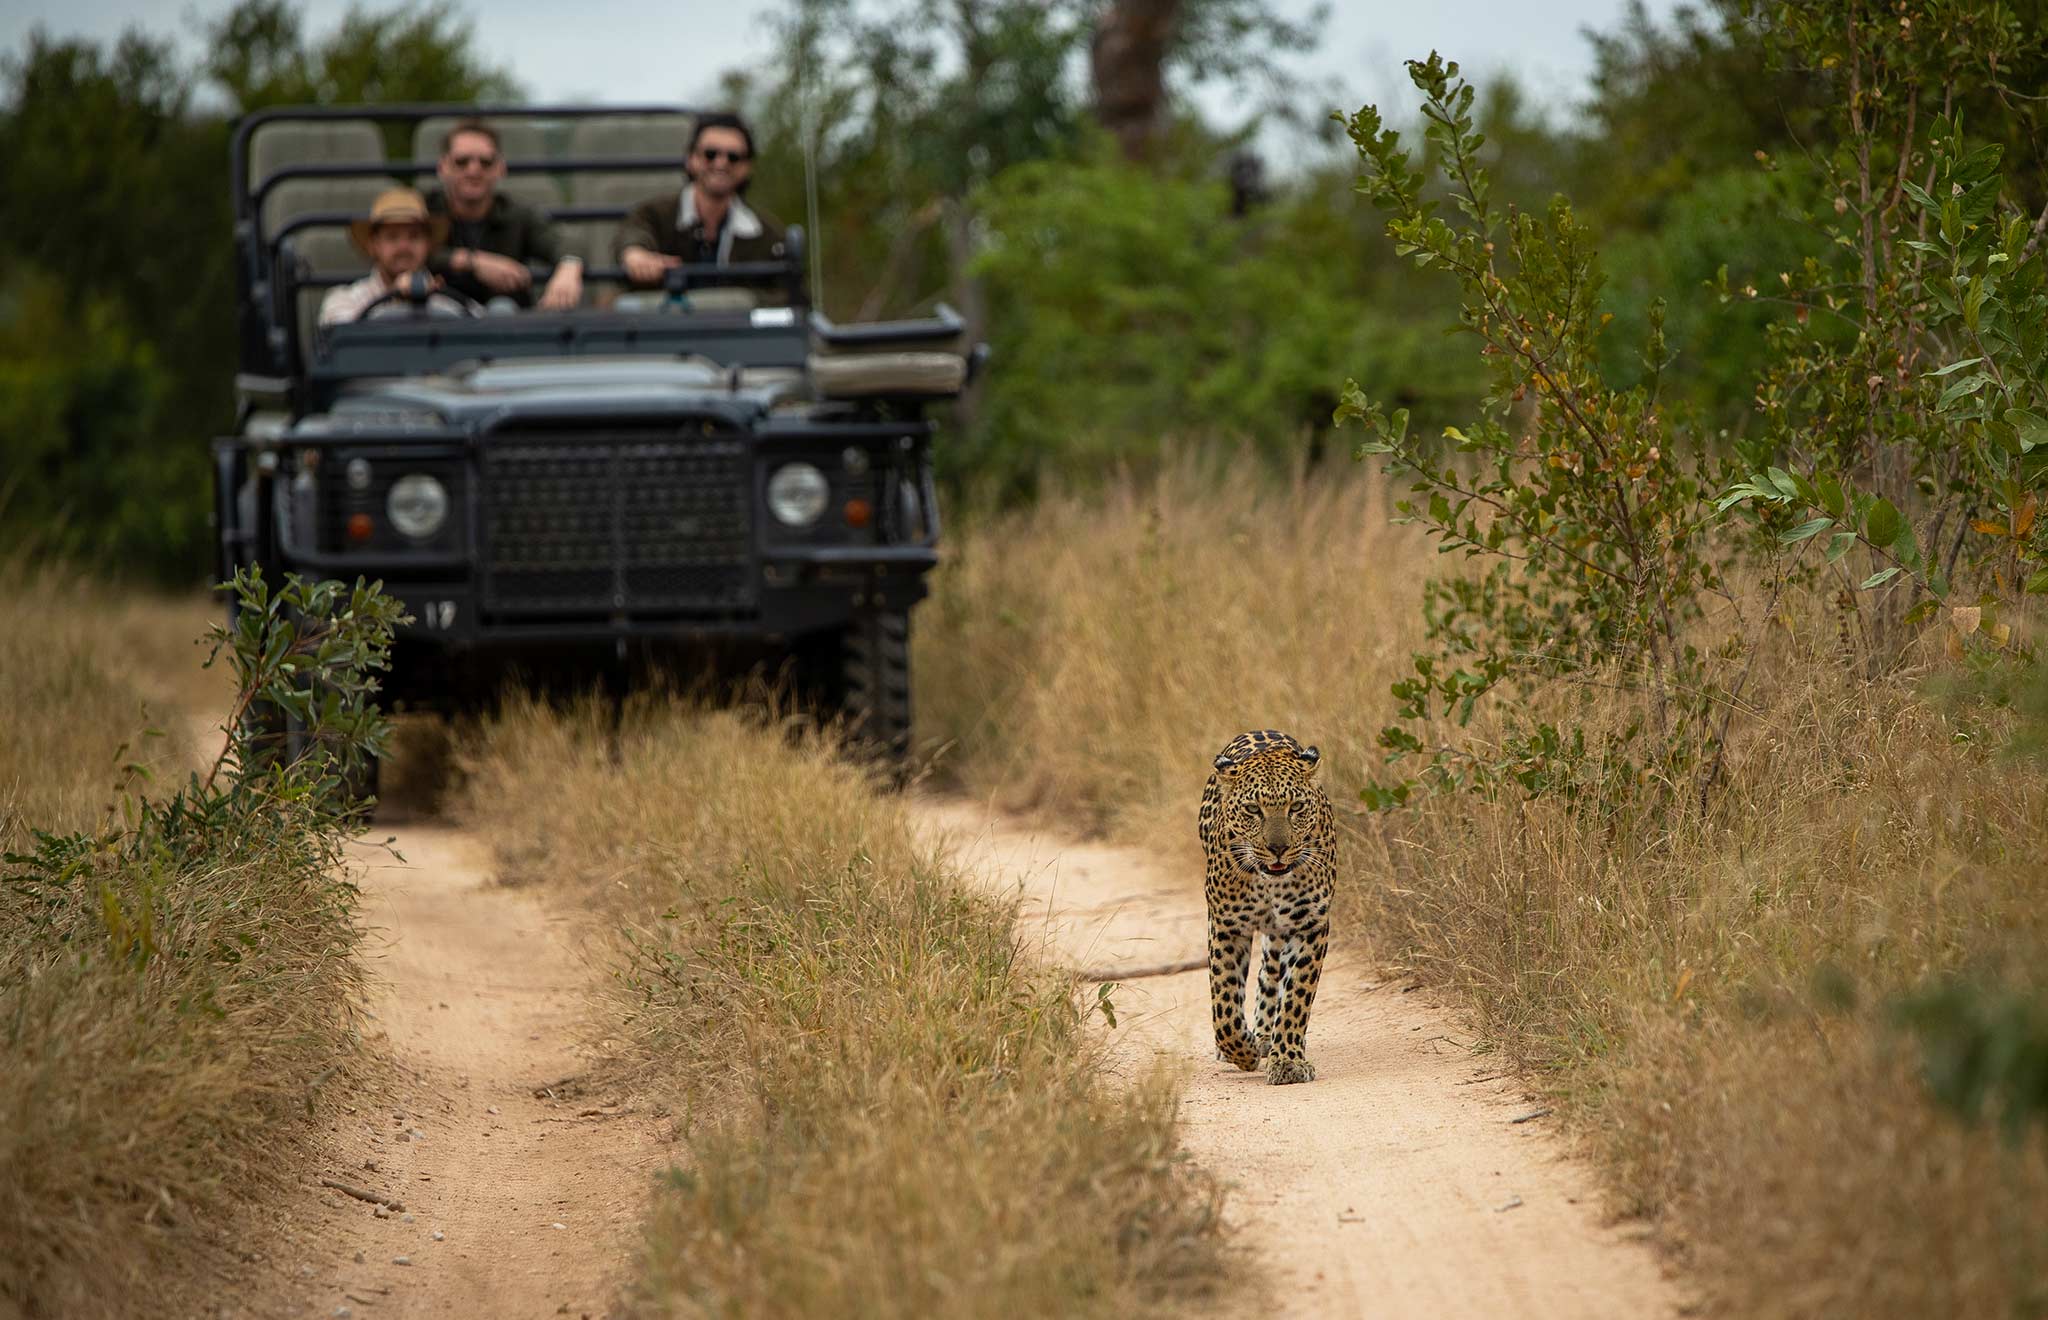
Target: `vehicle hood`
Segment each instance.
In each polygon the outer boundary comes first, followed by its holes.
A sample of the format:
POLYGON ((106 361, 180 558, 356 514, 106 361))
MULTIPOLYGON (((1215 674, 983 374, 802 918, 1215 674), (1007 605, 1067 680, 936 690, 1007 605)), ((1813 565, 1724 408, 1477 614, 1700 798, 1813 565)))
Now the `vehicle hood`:
POLYGON ((418 424, 486 432, 528 420, 554 422, 586 418, 599 425, 624 418, 715 417, 741 428, 802 394, 802 373, 790 369, 728 368, 701 358, 595 357, 579 356, 461 364, 442 374, 362 380, 349 385, 329 413, 302 419, 296 431, 326 433, 418 424))

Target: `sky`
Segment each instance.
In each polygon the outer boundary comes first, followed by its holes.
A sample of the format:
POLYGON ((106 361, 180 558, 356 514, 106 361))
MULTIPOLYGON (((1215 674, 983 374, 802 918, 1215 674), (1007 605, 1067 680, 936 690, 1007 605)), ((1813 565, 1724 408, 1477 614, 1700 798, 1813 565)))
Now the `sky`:
MULTIPOLYGON (((489 61, 507 67, 535 100, 700 103, 715 90, 720 71, 762 63, 771 47, 767 17, 780 7, 776 0, 670 0, 666 5, 624 0, 457 0, 474 23, 479 46, 489 61)), ((1514 72, 1539 102, 1566 116, 1583 93, 1591 62, 1583 28, 1612 29, 1626 11, 1627 0, 1332 0, 1320 50, 1295 66, 1306 81, 1331 91, 1334 108, 1409 102, 1401 60, 1438 49, 1473 73, 1514 72)), ((179 38, 188 53, 195 51, 197 22, 228 10, 233 0, 181 0, 166 5, 131 0, 0 0, 0 51, 15 52, 38 24, 54 35, 112 39, 128 25, 179 38)), ((348 0, 300 0, 308 33, 331 29, 348 7, 348 0)), ((1207 118, 1233 127, 1233 107, 1221 93, 1199 98, 1207 118)), ((1297 18, 1313 10, 1310 0, 1274 0, 1277 10, 1297 18)), ((1675 0, 1646 0, 1649 12, 1661 21, 1679 7, 1675 0)), ((371 9, 394 8, 398 0, 369 0, 371 9)))

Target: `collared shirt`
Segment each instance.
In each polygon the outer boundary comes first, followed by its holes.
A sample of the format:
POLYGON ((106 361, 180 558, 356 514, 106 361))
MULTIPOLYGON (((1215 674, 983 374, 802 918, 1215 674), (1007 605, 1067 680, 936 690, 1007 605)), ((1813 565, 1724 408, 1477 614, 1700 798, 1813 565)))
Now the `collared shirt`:
MULTIPOLYGON (((323 299, 319 311, 318 324, 322 326, 356 321, 376 300, 392 292, 396 285, 385 280, 379 272, 372 270, 370 274, 351 284, 331 288, 323 299)), ((428 300, 459 312, 467 312, 460 303, 444 294, 436 293, 428 300)))
POLYGON ((516 261, 553 265, 563 260, 557 236, 551 221, 535 209, 500 193, 494 193, 485 216, 470 221, 455 217, 449 209, 444 188, 431 188, 424 194, 430 214, 447 215, 451 224, 448 240, 434 251, 428 263, 430 271, 443 277, 450 287, 483 303, 495 296, 512 296, 523 306, 531 306, 538 288, 531 288, 509 295, 500 294, 480 281, 471 270, 454 271, 449 263, 454 249, 464 248, 500 254, 516 261))
POLYGON ((678 253, 686 262, 704 264, 730 264, 734 241, 758 239, 765 231, 761 219, 736 195, 729 200, 724 220, 715 234, 707 233, 697 207, 694 185, 686 185, 681 192, 677 213, 676 226, 685 250, 678 253))

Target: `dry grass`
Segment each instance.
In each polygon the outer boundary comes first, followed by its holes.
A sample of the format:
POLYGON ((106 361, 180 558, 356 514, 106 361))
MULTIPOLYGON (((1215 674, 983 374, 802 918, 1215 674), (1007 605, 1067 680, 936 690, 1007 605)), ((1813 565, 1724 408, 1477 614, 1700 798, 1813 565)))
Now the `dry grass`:
MULTIPOLYGON (((1682 810, 1630 827, 1577 820, 1549 806, 1442 800, 1401 816, 1348 818, 1349 907, 1338 933, 1460 989, 1489 1040, 1568 1104, 1625 1209, 1657 1218, 1665 1241, 1689 1260, 1713 1313, 1735 1316, 2048 1315, 2048 1157, 2039 1134, 2018 1147, 1935 1108, 1920 1085, 1911 1041, 1892 1027, 1891 999, 1942 974, 1967 973, 2048 992, 2048 775, 1998 755, 1998 718, 1926 697, 1915 680, 1867 686, 1844 676, 1824 609, 1792 608, 1810 634, 1781 638, 1750 690, 1756 707, 1732 759, 1732 780, 1712 820, 1682 810)), ((921 739, 946 749, 941 770, 973 790, 1161 849, 1193 850, 1192 810, 1209 757, 1237 730, 1274 724, 1320 744, 1339 804, 1379 760, 1372 737, 1392 713, 1387 688, 1419 637, 1418 584, 1443 561, 1386 522, 1382 494, 1357 475, 1290 490, 1192 462, 1162 477, 973 528, 958 536, 919 637, 921 739)))
POLYGON ((1054 812, 1068 826, 1196 851, 1193 815, 1210 759, 1232 736, 1250 727, 1295 730, 1321 746, 1339 792, 1362 785, 1388 689, 1419 637, 1420 571, 1432 560, 1409 529, 1389 526, 1384 486, 1342 467, 1292 485, 1275 485, 1248 459, 1188 458, 1152 480, 1112 484, 1099 498, 1050 498, 1030 513, 998 519, 954 538, 932 599, 916 618, 920 734, 945 778, 1010 808, 1054 812))
POLYGON ((1217 1277, 1216 1193, 1176 1153, 1173 1087, 1156 1078, 1131 1091, 1105 1080, 1068 983, 1018 956, 1010 905, 975 891, 944 855, 915 841, 905 810, 816 741, 782 736, 760 719, 650 698, 626 712, 616 742, 598 710, 510 709, 466 755, 469 776, 457 809, 492 836, 507 879, 598 892, 627 926, 619 950, 616 1011, 630 1021, 642 1082, 676 1109, 687 1159, 665 1179, 646 1237, 643 1302, 646 1314, 910 1316, 1126 1315, 1208 1287, 1217 1277))
MULTIPOLYGON (((340 1058, 347 1028, 343 1001, 355 980, 349 891, 251 841, 173 865, 126 867, 110 852, 86 860, 65 885, 0 885, 0 1310, 36 1316, 161 1314, 224 1214, 278 1177, 278 1147, 301 1126, 319 1078, 340 1058)), ((183 776, 193 754, 186 719, 166 698, 215 690, 214 679, 167 678, 169 664, 197 668, 189 643, 202 621, 192 603, 123 598, 66 575, 0 573, 0 794, 0 852, 32 847, 31 829, 88 830, 105 820, 121 761, 140 752, 162 778, 183 776), (149 723, 166 730, 159 740, 139 737, 149 723)))

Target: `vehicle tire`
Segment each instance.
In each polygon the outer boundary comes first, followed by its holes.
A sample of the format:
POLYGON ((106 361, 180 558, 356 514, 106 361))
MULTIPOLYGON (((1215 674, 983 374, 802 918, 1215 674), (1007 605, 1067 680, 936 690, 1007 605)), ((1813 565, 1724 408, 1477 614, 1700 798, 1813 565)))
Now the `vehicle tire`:
POLYGON ((884 610, 858 615, 843 633, 841 667, 841 694, 851 745, 859 754, 888 769, 899 781, 907 771, 911 745, 912 705, 908 614, 900 610, 884 610))

